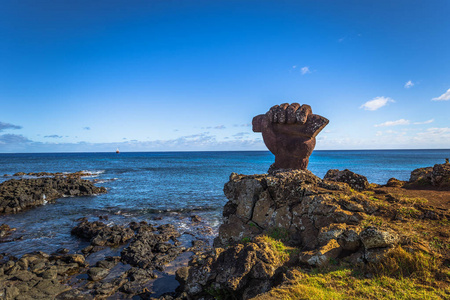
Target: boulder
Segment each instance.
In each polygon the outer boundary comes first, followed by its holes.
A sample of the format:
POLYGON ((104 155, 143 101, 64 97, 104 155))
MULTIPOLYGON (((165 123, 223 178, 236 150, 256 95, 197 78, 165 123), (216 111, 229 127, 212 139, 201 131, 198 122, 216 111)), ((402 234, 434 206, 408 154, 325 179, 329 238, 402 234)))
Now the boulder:
POLYGON ((366 189, 369 187, 369 183, 366 177, 362 175, 357 174, 347 169, 346 169, 342 171, 335 169, 330 169, 326 174, 324 178, 324 180, 326 180, 346 183, 352 188, 358 191, 361 191, 366 189))
POLYGON ((360 237, 361 241, 366 249, 378 248, 391 247, 395 245, 399 240, 399 236, 395 232, 385 231, 379 229, 375 227, 368 227, 360 233, 360 237))
POLYGON ((410 175, 409 183, 413 183, 421 185, 430 185, 431 183, 431 175, 433 171, 433 167, 428 167, 424 168, 419 168, 412 171, 410 175))
POLYGON ((231 295, 237 299, 248 299, 269 290, 277 270, 284 262, 277 250, 271 243, 262 238, 257 238, 252 242, 231 246, 226 249, 218 248, 204 255, 203 259, 191 261, 189 268, 179 272, 177 277, 182 279, 185 292, 195 299, 199 299, 203 296, 214 294, 226 294, 231 295))

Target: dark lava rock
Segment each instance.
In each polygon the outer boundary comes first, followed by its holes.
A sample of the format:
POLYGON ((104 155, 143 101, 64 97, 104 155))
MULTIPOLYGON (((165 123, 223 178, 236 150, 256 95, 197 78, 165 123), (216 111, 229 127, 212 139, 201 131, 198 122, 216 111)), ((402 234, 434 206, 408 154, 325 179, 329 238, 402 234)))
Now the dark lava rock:
POLYGON ((415 186, 433 186, 439 188, 450 188, 450 163, 446 163, 442 164, 436 164, 432 167, 421 168, 413 170, 411 173, 409 183, 408 185, 415 186))
POLYGON ((338 182, 342 182, 346 183, 355 190, 360 191, 367 189, 369 187, 369 183, 366 177, 362 175, 357 174, 347 169, 346 169, 342 171, 335 169, 330 169, 326 174, 324 178, 324 180, 334 181, 338 182))
POLYGON ((176 277, 180 280, 185 291, 195 299, 199 299, 203 297, 206 299, 212 299, 207 290, 211 288, 218 291, 222 291, 226 294, 231 296, 230 299, 248 299, 265 292, 271 288, 276 272, 277 268, 284 264, 276 250, 272 245, 261 238, 257 238, 253 241, 244 245, 240 244, 223 249, 219 248, 215 249, 211 252, 204 255, 201 259, 195 260, 191 260, 190 267, 181 269, 177 273, 176 277))
POLYGON ((131 239, 135 235, 132 229, 123 226, 115 225, 110 227, 103 223, 99 221, 91 222, 85 220, 79 224, 72 229, 71 233, 76 236, 89 240, 92 246, 116 246, 124 243, 131 239))
POLYGON ((157 228, 158 232, 154 231, 154 228, 150 226, 141 226, 139 229, 137 234, 129 246, 122 251, 122 260, 130 265, 142 268, 156 268, 161 270, 163 265, 175 259, 182 250, 182 249, 168 242, 170 240, 175 241, 180 235, 173 225, 162 225, 157 228))
POLYGON ((109 274, 109 270, 105 268, 97 267, 93 267, 89 269, 87 273, 88 275, 90 280, 96 281, 102 279, 108 275, 109 274))
POLYGON ((0 213, 16 213, 25 209, 47 203, 66 196, 85 196, 97 194, 106 193, 105 187, 97 187, 90 181, 82 179, 76 176, 72 177, 60 176, 56 177, 49 177, 26 179, 11 179, 0 184, 0 213))
POLYGON ((430 167, 425 167, 427 168, 420 168, 416 169, 411 172, 409 182, 412 183, 420 185, 431 185, 431 174, 434 168, 430 167))

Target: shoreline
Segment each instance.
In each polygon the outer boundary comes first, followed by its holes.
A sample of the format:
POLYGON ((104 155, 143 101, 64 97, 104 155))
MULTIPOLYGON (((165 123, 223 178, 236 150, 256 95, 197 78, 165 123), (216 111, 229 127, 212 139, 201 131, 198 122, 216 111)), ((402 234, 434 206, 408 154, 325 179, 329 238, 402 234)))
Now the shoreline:
MULTIPOLYGON (((72 228, 72 233, 78 239, 86 241, 90 244, 73 252, 66 249, 54 249, 54 253, 48 254, 41 252, 25 254, 19 258, 9 255, 2 254, 0 258, 0 279, 8 286, 3 292, 9 300, 30 293, 53 297, 59 295, 56 299, 79 297, 102 299, 111 295, 122 297, 138 296, 142 298, 157 297, 161 299, 188 299, 197 293, 192 288, 193 279, 186 274, 186 268, 199 268, 199 259, 218 259, 218 255, 208 258, 211 252, 209 243, 202 230, 211 235, 212 229, 197 216, 191 215, 188 227, 197 230, 197 234, 179 231, 171 224, 154 224, 143 222, 132 222, 127 225, 111 225, 108 216, 104 215, 97 220, 78 219, 79 224, 72 228), (29 258, 37 263, 29 262, 29 258)), ((422 170, 414 170, 415 177, 409 182, 392 179, 385 185, 370 185, 365 177, 355 174, 350 178, 358 178, 345 183, 347 176, 340 175, 342 171, 335 170, 325 177, 330 181, 321 187, 348 193, 360 193, 352 190, 368 191, 380 201, 392 201, 388 199, 419 199, 421 195, 431 199, 435 194, 447 195, 437 202, 428 201, 424 207, 421 201, 410 205, 428 219, 450 219, 450 186, 442 177, 438 183, 435 178, 443 176, 432 168, 422 170), (437 216, 432 207, 439 210, 437 216), (350 186, 349 191, 344 185, 350 186), (445 211, 449 214, 446 218, 445 211)), ((216 252, 221 247, 233 251, 242 245, 246 247, 254 244, 263 247, 272 241, 259 238, 258 224, 255 228, 232 230, 227 234, 223 229, 218 231, 222 241, 216 244, 216 252), (244 232, 244 238, 240 237, 232 242, 223 242, 239 232, 244 232)), ((306 264, 316 255, 311 252, 294 264, 306 264)), ((241 180, 239 176, 254 178, 269 175, 232 175, 229 181, 241 180)), ((393 216, 400 222, 411 220, 415 215, 393 216)), ((292 189, 287 186, 280 189, 284 193, 292 189)), ((273 289, 277 287, 270 278, 268 282, 273 289)), ((224 217, 227 210, 227 204, 224 209, 224 217)), ((239 291, 229 291, 241 295, 239 291)), ((323 179, 310 179, 319 182, 323 179)), ((348 203, 346 207, 357 204, 348 203)), ((6 233, 12 229, 4 228, 6 233)), ((443 178, 450 178, 447 173, 443 178)), ((395 204, 401 208, 403 204, 395 204)), ((229 199, 235 196, 227 195, 229 199)), ((233 226, 237 224, 235 220, 233 226)), ((2 235, 7 238, 7 234, 2 235)))

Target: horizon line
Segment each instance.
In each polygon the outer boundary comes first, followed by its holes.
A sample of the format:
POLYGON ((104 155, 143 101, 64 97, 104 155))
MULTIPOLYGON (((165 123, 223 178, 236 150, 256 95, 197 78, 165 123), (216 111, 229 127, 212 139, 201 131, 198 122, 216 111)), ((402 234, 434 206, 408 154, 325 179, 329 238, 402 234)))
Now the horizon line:
MULTIPOLYGON (((214 152, 271 152, 268 150, 174 150, 169 150, 153 151, 120 151, 120 153, 116 153, 115 151, 85 151, 63 152, 0 152, 0 155, 5 154, 69 154, 92 153, 108 153, 115 154, 119 155, 125 153, 191 153, 214 152)), ((447 150, 450 151, 450 148, 404 148, 400 149, 396 148, 397 149, 325 149, 315 150, 312 152, 331 151, 422 151, 437 150, 443 151, 447 150)))

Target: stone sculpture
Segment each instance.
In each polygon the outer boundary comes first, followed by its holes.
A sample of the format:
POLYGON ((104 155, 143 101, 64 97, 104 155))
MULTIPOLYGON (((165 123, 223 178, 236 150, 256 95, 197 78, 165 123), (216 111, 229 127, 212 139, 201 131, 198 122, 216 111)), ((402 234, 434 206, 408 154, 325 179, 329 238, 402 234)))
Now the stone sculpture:
POLYGON ((288 104, 288 103, 274 106, 265 114, 254 117, 252 123, 254 132, 261 132, 266 146, 275 156, 275 163, 270 167, 269 171, 284 169, 297 169, 306 170, 309 162, 309 158, 315 146, 316 140, 315 138, 318 134, 329 122, 329 120, 319 115, 312 114, 311 106, 305 104, 301 105, 297 103, 288 104))

